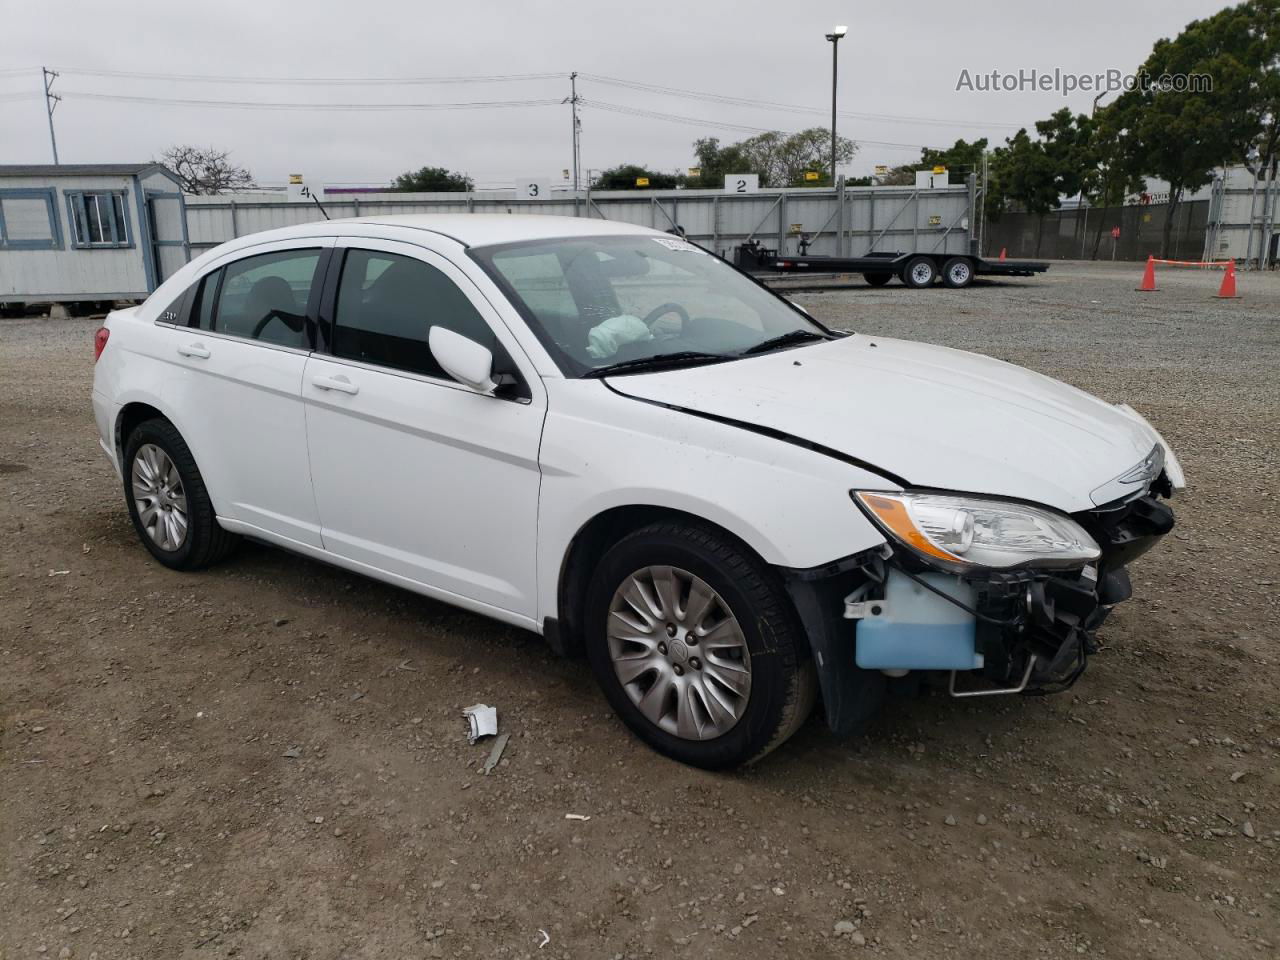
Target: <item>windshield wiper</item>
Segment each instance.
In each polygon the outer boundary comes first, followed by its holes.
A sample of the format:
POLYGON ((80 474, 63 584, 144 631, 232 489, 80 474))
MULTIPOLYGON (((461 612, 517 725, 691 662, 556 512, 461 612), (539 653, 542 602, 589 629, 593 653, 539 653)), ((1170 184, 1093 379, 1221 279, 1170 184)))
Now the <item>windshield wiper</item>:
POLYGON ((681 366, 702 363, 712 363, 735 359, 735 355, 729 355, 697 351, 680 351, 671 353, 620 361, 603 367, 595 368, 583 374, 582 378, 598 378, 626 372, 633 372, 649 369, 659 369, 669 366, 681 366))
POLYGON ((743 351, 740 355, 745 356, 768 352, 786 346, 814 340, 827 340, 828 338, 825 334, 803 329, 796 329, 765 340, 743 351))

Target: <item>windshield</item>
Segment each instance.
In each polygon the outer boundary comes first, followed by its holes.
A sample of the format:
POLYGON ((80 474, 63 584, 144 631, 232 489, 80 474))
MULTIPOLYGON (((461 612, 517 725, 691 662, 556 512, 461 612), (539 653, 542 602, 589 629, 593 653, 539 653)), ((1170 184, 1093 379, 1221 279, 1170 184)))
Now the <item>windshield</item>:
POLYGON ((641 371, 651 358, 655 367, 662 364, 710 362, 737 358, 781 337, 777 349, 829 335, 819 324, 700 247, 674 236, 628 235, 544 240, 473 249, 469 252, 504 289, 567 376, 586 376, 619 366, 641 371))

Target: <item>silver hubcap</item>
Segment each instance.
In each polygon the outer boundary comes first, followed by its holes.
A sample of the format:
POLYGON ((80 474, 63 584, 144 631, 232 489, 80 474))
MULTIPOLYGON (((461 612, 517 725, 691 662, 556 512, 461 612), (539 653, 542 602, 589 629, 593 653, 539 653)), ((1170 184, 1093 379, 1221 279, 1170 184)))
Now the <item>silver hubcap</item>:
POLYGON ((136 453, 131 470, 132 494, 140 522, 154 543, 163 550, 170 551, 177 550, 185 541, 188 528, 188 512, 186 496, 178 471, 166 452, 154 444, 143 444, 136 453))
POLYGON ((627 695, 647 719, 667 733, 689 740, 704 740, 722 736, 738 722, 748 703, 751 683, 750 656, 743 631, 726 603, 708 584, 687 571, 668 566, 650 566, 637 571, 624 580, 612 598, 607 629, 609 650, 615 672, 627 695))
POLYGON ((962 284, 968 281, 970 274, 970 269, 967 264, 961 263, 951 267, 950 276, 953 283, 962 284))
POLYGON ((925 285, 933 281, 933 267, 926 263, 921 263, 912 268, 912 275, 914 282, 918 285, 925 285))

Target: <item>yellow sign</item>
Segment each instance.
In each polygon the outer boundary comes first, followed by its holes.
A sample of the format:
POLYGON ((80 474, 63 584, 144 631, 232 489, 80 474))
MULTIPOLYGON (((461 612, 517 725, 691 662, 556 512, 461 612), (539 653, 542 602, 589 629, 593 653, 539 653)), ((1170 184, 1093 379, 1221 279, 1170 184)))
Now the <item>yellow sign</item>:
POLYGON ((635 183, 636 187, 645 187, 649 186, 650 182, 649 177, 637 177, 635 183))
POLYGON ((874 169, 877 176, 887 175, 889 169, 887 165, 876 165, 874 169))
POLYGON ((941 215, 931 215, 928 220, 929 225, 941 225, 941 215))
POLYGON ((942 165, 935 165, 932 170, 932 174, 938 175, 947 173, 947 168, 942 165))
POLYGON ((817 181, 820 177, 819 173, 814 171, 804 171, 804 179, 807 181, 817 181))
POLYGON ((290 174, 288 183, 293 184, 304 184, 303 175, 299 174, 290 174))
POLYGON ((789 234, 799 234, 803 232, 803 223, 792 223, 789 227, 789 234))
POLYGON ((687 173, 689 177, 697 178, 701 177, 701 167, 691 167, 687 169, 687 173))

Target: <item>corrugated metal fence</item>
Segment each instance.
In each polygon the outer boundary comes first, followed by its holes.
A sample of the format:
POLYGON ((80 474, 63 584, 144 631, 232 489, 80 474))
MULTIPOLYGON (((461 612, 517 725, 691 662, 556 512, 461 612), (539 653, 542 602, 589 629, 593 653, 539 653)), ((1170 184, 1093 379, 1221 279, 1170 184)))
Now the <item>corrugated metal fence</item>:
MULTIPOLYGON (((872 251, 974 252, 971 241, 975 198, 973 184, 930 189, 907 187, 851 187, 839 189, 790 188, 740 195, 698 190, 559 193, 546 200, 518 200, 483 194, 367 194, 325 198, 324 206, 331 218, 404 214, 483 213, 542 214, 610 219, 665 230, 682 227, 688 237, 728 257, 733 247, 753 238, 782 252, 797 253, 801 232, 810 237, 810 254, 859 255, 872 251)), ((187 198, 187 228, 193 255, 231 239, 263 230, 324 219, 315 204, 265 198, 259 194, 187 198)))

